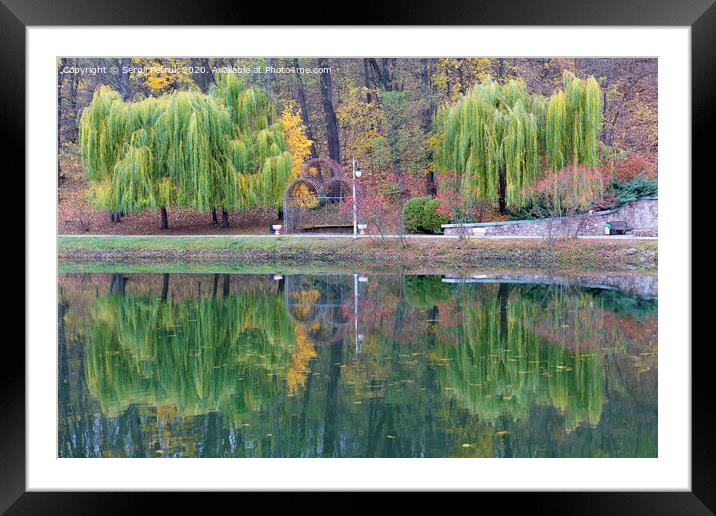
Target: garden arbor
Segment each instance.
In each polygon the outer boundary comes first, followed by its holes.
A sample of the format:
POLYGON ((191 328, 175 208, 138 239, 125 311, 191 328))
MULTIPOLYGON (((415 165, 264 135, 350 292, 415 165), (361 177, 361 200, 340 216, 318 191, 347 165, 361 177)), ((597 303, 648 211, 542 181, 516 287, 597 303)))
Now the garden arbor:
POLYGON ((283 218, 285 232, 289 233, 305 231, 312 232, 345 232, 352 230, 353 224, 352 213, 348 208, 352 206, 352 184, 350 180, 343 177, 342 168, 338 162, 329 158, 316 158, 303 164, 300 176, 286 186, 284 191, 283 202, 283 218))
POLYGON ((566 70, 563 75, 563 88, 547 98, 529 93, 522 80, 511 80, 504 84, 499 84, 489 79, 477 85, 454 104, 440 108, 436 113, 433 132, 435 168, 437 172, 457 172, 460 176, 460 190, 467 201, 480 200, 491 202, 497 201, 502 214, 508 204, 517 204, 524 198, 526 189, 537 180, 544 169, 554 171, 571 164, 581 164, 591 167, 598 162, 598 136, 602 122, 602 93, 594 77, 582 80, 566 70))
POLYGON ((301 327, 303 335, 307 337, 313 345, 320 346, 336 344, 344 338, 350 326, 350 322, 345 316, 342 309, 352 292, 352 288, 346 276, 328 276, 290 275, 286 278, 284 291, 286 312, 287 316, 297 327, 301 327))
POLYGON ((104 85, 95 92, 91 104, 83 111, 80 123, 80 143, 83 167, 90 184, 89 201, 97 207, 114 212, 130 213, 159 208, 162 215, 162 229, 167 227, 166 208, 173 205, 207 212, 216 208, 222 208, 224 225, 228 225, 228 211, 267 206, 280 207, 283 188, 291 171, 291 159, 281 124, 269 123, 276 118, 273 107, 264 93, 232 74, 217 75, 216 86, 209 95, 194 91, 181 91, 155 98, 151 97, 134 102, 126 102, 115 92, 104 85))

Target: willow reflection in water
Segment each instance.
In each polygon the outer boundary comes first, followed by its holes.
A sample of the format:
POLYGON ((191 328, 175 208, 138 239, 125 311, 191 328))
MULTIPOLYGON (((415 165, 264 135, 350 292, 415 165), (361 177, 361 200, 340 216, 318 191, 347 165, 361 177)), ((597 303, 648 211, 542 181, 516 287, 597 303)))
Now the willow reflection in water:
POLYGON ((362 282, 352 275, 290 276, 128 274, 61 275, 59 307, 59 456, 66 457, 636 457, 657 455, 657 386, 656 301, 632 297, 616 291, 550 285, 490 284, 446 284, 441 277, 375 275, 362 282))

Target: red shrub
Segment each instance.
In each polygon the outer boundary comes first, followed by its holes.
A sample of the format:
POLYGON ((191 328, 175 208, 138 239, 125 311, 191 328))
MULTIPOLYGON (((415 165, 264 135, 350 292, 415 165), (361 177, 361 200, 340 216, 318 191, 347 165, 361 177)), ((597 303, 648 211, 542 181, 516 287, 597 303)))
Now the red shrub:
POLYGON ((617 161, 614 165, 612 171, 613 177, 624 182, 630 181, 641 173, 647 179, 652 179, 656 177, 657 173, 657 168, 655 163, 651 162, 642 156, 635 154, 629 154, 625 159, 617 161))

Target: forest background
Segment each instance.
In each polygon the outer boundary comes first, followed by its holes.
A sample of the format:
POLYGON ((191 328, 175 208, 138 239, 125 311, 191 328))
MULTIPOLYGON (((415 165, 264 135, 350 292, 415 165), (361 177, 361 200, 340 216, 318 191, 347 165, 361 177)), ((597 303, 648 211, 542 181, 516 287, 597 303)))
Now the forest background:
MULTIPOLYGON (((612 176, 629 182, 638 174, 655 178, 658 162, 657 100, 657 59, 589 58, 270 58, 62 58, 58 59, 58 173, 59 195, 58 228, 60 233, 154 233, 156 214, 140 214, 125 218, 122 224, 113 224, 105 212, 90 207, 86 200, 87 184, 82 171, 77 141, 82 110, 88 106, 96 89, 105 85, 118 92, 126 102, 185 90, 209 92, 216 80, 216 72, 240 73, 248 83, 262 89, 272 101, 284 127, 294 163, 292 173, 296 177, 303 162, 314 157, 329 157, 339 162, 349 174, 353 157, 359 161, 364 174, 362 183, 369 197, 406 189, 410 196, 433 195, 437 192, 432 147, 433 117, 440 106, 452 104, 489 77, 502 84, 512 79, 521 79, 530 93, 547 96, 561 88, 565 70, 581 78, 593 76, 601 88, 603 121, 599 136, 602 157, 612 176)), ((266 224, 275 221, 275 211, 257 209, 231 214, 233 226, 224 230, 241 233, 266 232, 266 224)), ((211 219, 185 208, 172 211, 172 231, 188 233, 215 232, 211 219)), ((497 220, 505 215, 496 212, 484 214, 484 220, 497 220)))

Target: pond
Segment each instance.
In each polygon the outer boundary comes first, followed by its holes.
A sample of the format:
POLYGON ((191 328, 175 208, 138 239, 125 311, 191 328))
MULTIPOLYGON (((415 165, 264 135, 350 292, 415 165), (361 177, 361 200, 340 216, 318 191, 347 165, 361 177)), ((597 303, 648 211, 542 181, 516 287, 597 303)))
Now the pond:
POLYGON ((657 300, 606 287, 559 281, 538 283, 518 279, 387 274, 301 274, 283 275, 116 273, 59 274, 58 325, 58 457, 657 457, 657 300))

